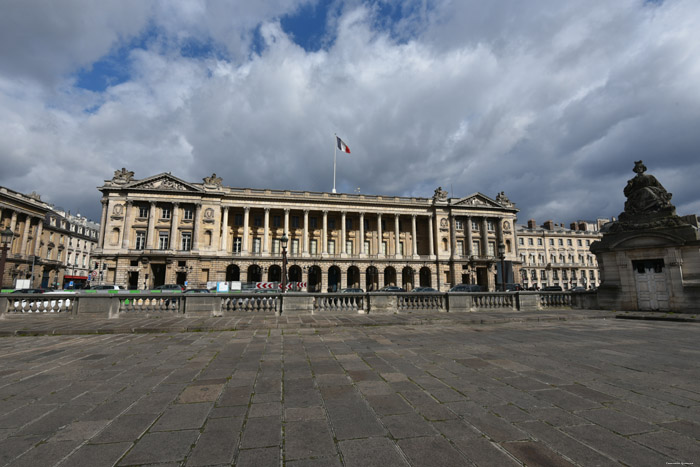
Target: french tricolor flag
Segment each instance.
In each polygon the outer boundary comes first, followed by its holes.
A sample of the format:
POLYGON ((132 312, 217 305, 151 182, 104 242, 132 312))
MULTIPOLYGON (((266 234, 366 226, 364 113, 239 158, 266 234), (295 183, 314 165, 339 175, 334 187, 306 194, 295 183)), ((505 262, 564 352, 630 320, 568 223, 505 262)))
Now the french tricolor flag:
POLYGON ((340 138, 336 136, 337 142, 337 146, 340 151, 347 153, 351 153, 350 149, 349 148, 340 138))

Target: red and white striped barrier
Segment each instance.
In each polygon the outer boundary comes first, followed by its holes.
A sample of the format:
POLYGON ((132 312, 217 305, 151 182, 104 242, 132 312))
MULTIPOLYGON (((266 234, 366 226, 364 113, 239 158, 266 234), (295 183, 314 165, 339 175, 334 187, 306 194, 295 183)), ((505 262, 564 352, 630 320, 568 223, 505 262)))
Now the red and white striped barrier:
MULTIPOLYGON (((256 282, 256 289, 264 289, 269 290, 276 289, 282 289, 282 284, 275 282, 256 282)), ((290 282, 286 284, 286 290, 297 289, 307 288, 307 282, 290 282)))

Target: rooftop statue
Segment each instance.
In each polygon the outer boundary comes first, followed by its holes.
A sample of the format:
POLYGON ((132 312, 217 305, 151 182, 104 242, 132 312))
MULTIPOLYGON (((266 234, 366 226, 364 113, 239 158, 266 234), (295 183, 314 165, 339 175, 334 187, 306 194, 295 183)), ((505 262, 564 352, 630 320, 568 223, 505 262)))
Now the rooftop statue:
POLYGON ((628 181, 623 193, 627 198, 625 205, 625 213, 629 215, 648 213, 655 213, 664 210, 672 211, 676 209, 670 202, 672 194, 667 192, 657 179, 653 175, 645 174, 647 169, 641 160, 635 162, 634 172, 638 175, 628 181))
POLYGON ((120 169, 122 170, 117 170, 114 172, 114 176, 112 180, 114 182, 123 184, 132 181, 134 176, 134 171, 129 171, 125 168, 120 169))

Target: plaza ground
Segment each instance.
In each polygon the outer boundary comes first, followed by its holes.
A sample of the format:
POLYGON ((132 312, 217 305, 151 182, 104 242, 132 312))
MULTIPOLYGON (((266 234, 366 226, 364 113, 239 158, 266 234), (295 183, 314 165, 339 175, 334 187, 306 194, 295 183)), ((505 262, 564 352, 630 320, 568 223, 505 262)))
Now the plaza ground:
POLYGON ((46 317, 0 319, 0 395, 0 465, 25 466, 177 465, 200 466, 418 466, 597 465, 662 466, 674 463, 700 463, 700 377, 699 322, 619 319, 611 312, 572 310, 541 313, 464 313, 285 317, 244 315, 195 320, 172 318, 96 320, 46 317))

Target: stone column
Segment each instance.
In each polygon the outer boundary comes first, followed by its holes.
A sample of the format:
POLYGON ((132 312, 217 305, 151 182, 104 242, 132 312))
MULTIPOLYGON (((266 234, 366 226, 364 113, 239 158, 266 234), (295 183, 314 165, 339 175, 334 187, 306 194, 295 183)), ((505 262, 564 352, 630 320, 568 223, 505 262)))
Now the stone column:
MULTIPOLYGON (((394 230, 395 244, 395 256, 399 258, 401 254, 400 249, 400 218, 399 213, 395 214, 395 226, 394 230)), ((398 276, 399 272, 397 272, 398 276)), ((398 278, 397 281, 398 283, 398 278)))
POLYGON ((226 253, 228 246, 227 248, 227 243, 229 230, 228 225, 229 211, 230 207, 222 207, 223 211, 223 218, 221 230, 221 235, 220 250, 226 253))
POLYGON ((322 230, 322 252, 321 250, 322 256, 328 255, 327 254, 327 245, 328 241, 327 236, 327 223, 328 211, 324 209, 323 213, 322 230))
POLYGON ((411 224, 412 232, 412 249, 411 253, 414 258, 418 257, 417 246, 417 231, 416 218, 417 218, 416 214, 412 214, 411 217, 412 226, 411 224))
POLYGON ((170 240, 169 249, 174 251, 178 251, 177 235, 179 223, 179 203, 175 202, 172 205, 171 221, 170 240))
POLYGON ((43 230, 43 219, 40 218, 37 226, 36 235, 34 241, 33 251, 33 255, 37 256, 40 255, 40 251, 41 237, 43 230))
POLYGON ((269 254, 268 243, 269 245, 269 222, 270 208, 264 208, 264 230, 263 239, 262 252, 265 257, 269 254))
POLYGON ((133 205, 133 200, 127 200, 125 204, 126 204, 124 217, 124 221, 122 235, 122 249, 128 249, 129 247, 130 220, 130 217, 133 205))
POLYGON ((202 204, 196 204, 194 224, 193 227, 193 231, 192 250, 198 250, 199 246, 199 239, 201 227, 201 216, 202 204))
POLYGON ((384 256, 382 252, 383 237, 382 226, 382 214, 380 213, 378 214, 377 215, 377 228, 378 236, 377 249, 377 253, 378 257, 382 257, 384 256))
POLYGON ((481 251, 483 256, 488 256, 488 222, 486 217, 482 218, 481 235, 482 242, 481 251))
POLYGON ((106 227, 108 220, 108 200, 102 199, 101 201, 102 205, 102 209, 100 227, 100 236, 98 242, 101 248, 104 248, 104 242, 106 227))
POLYGON ((360 248, 359 254, 361 258, 365 256, 364 247, 365 240, 364 221, 364 212, 362 212, 361 211, 359 220, 360 224, 359 229, 360 234, 360 238, 359 242, 360 242, 359 248, 360 248))
POLYGON ((497 245, 502 243, 505 244, 504 240, 503 231, 502 221, 501 219, 497 219, 495 220, 496 224, 496 241, 497 245))
POLYGON ((290 236, 289 231, 289 229, 290 209, 284 209, 284 232, 287 236, 288 237, 290 236))
POLYGON ((244 207, 243 237, 242 246, 242 254, 247 256, 249 249, 249 221, 250 207, 244 207))
POLYGON ((309 210, 304 210, 304 218, 303 241, 303 248, 302 252, 303 256, 308 256, 309 244, 309 237, 308 233, 309 229, 309 210))
POLYGON ((154 238, 155 232, 154 225, 155 227, 156 207, 156 202, 150 202, 149 216, 148 225, 147 242, 146 249, 154 249, 154 238))
POLYGON ((342 211, 341 214, 341 240, 340 251, 342 256, 345 256, 347 252, 346 251, 346 211, 342 211))
MULTIPOLYGON (((451 212, 449 216, 450 234, 450 259, 453 260, 456 258, 456 216, 451 212)), ((453 283, 455 283, 454 278, 453 279, 453 283)))
POLYGON ((474 254, 472 250, 473 239, 472 236, 472 219, 470 215, 465 218, 465 224, 464 226, 466 234, 466 241, 467 245, 465 245, 465 253, 470 256, 474 254))
POLYGON ((29 215, 25 215, 24 229, 23 230, 20 248, 20 255, 25 255, 27 252, 27 244, 29 232, 31 228, 31 223, 32 219, 29 215))
POLYGON ((428 222, 429 242, 429 253, 430 257, 435 255, 434 242, 434 237, 433 216, 429 214, 428 218, 428 222))

